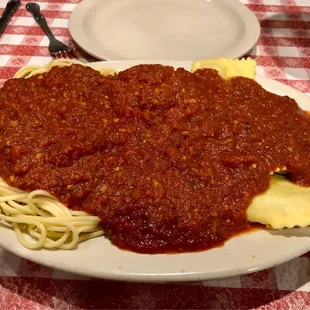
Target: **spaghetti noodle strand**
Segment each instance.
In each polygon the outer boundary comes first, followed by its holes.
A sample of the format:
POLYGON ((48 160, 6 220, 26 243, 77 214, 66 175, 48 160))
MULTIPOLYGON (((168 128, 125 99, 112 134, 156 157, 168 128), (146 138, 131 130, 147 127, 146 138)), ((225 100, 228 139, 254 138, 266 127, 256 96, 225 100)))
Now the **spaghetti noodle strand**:
POLYGON ((78 243, 89 239, 103 235, 103 231, 101 227, 99 218, 80 211, 72 211, 58 201, 47 192, 40 190, 34 191, 30 193, 24 192, 9 186, 0 178, 0 219, 2 223, 13 228, 20 243, 25 247, 29 249, 36 249, 45 248, 50 249, 54 248, 65 249, 71 249, 76 247, 78 243))

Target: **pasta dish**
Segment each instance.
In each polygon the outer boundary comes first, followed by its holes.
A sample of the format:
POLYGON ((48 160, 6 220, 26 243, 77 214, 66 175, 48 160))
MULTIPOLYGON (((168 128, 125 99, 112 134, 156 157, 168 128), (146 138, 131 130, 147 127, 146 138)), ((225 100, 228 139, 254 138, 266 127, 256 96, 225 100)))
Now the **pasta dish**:
MULTIPOLYGON (((95 70, 81 64, 60 60, 43 67, 31 66, 21 69, 13 79, 8 80, 0 91, 0 219, 14 230, 21 243, 29 249, 49 248, 72 249, 80 242, 103 234, 120 248, 142 253, 164 253, 206 250, 222 244, 230 238, 254 227, 253 221, 275 228, 290 227, 284 222, 277 226, 269 215, 263 220, 262 196, 268 199, 263 204, 273 211, 277 188, 287 185, 293 193, 305 190, 305 201, 310 197, 310 116, 300 109, 293 99, 272 94, 249 77, 221 77, 216 70, 198 67, 194 72, 160 65, 139 65, 117 73, 112 69, 95 70)), ((310 225, 310 215, 305 223, 295 219, 292 226, 310 225)))

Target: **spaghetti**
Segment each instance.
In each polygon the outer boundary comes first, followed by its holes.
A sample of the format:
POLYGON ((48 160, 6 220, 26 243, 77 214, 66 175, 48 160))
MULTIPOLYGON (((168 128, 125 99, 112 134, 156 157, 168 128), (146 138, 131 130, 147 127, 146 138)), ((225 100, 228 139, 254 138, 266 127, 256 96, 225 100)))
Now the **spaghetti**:
MULTIPOLYGON (((103 235, 100 218, 81 211, 74 211, 69 209, 47 192, 42 190, 37 190, 30 192, 26 192, 10 186, 0 179, 0 221, 5 225, 13 228, 20 243, 25 247, 29 249, 51 248, 68 249, 76 248, 77 244, 88 239, 103 235)), ((44 66, 36 66, 32 65, 22 68, 15 74, 14 78, 28 78, 35 75, 46 73, 54 66, 63 67, 75 64, 85 65, 81 62, 76 60, 59 59, 55 60, 44 66)), ((97 70, 103 75, 112 75, 117 72, 113 69, 104 69, 97 70)))
MULTIPOLYGON (((14 78, 28 78, 35 75, 40 74, 47 73, 51 68, 56 66, 59 67, 63 67, 70 66, 73 64, 77 64, 85 66, 86 65, 82 62, 77 60, 65 59, 58 59, 52 61, 46 65, 44 66, 40 66, 32 65, 26 66, 17 71, 17 72, 14 76, 14 78)), ((114 69, 110 68, 101 68, 96 70, 101 73, 101 74, 106 76, 109 75, 113 75, 117 73, 118 72, 114 69)))

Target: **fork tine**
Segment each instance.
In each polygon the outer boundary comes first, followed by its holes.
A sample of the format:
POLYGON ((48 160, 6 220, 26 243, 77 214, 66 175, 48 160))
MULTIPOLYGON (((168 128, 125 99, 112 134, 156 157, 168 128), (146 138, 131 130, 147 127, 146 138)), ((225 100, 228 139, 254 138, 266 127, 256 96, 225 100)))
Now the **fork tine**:
POLYGON ((62 51, 62 53, 63 57, 67 59, 71 59, 70 55, 69 55, 68 51, 64 51, 66 50, 62 51))
POLYGON ((78 57, 76 53, 76 51, 74 48, 70 50, 70 55, 71 53, 72 58, 77 59, 78 59, 78 57))
POLYGON ((61 50, 63 51, 60 51, 60 58, 67 58, 66 55, 65 51, 61 50))
POLYGON ((71 49, 67 51, 64 51, 64 55, 65 53, 66 58, 73 59, 77 58, 71 49))
POLYGON ((70 59, 74 59, 75 58, 71 50, 70 52, 69 50, 68 55, 70 59))
POLYGON ((59 52, 55 53, 55 58, 58 59, 62 58, 62 54, 59 50, 59 52))

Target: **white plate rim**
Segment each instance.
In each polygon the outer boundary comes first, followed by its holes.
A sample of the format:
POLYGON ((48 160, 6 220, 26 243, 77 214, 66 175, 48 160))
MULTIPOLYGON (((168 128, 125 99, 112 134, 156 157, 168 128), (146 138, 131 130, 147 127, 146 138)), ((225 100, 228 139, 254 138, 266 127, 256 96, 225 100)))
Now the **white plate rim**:
MULTIPOLYGON (((98 47, 89 40, 83 29, 83 19, 87 12, 96 2, 100 2, 105 0, 82 0, 73 10, 70 15, 68 26, 70 34, 75 42, 90 55, 100 60, 114 61, 130 59, 130 55, 125 59, 120 59, 116 57, 106 57, 98 47)), ((254 13, 238 0, 216 0, 222 4, 235 9, 243 19, 245 24, 247 25, 244 38, 224 56, 227 58, 240 58, 246 54, 254 47, 260 36, 260 24, 254 13)), ((208 58, 207 53, 205 58, 208 58)), ((188 60, 195 60, 193 59, 185 59, 188 60)))
MULTIPOLYGON (((285 230, 283 236, 277 234, 273 235, 263 230, 235 237, 230 240, 222 247, 206 251, 191 253, 167 255, 143 255, 120 250, 115 247, 108 242, 109 246, 118 253, 127 253, 135 259, 139 256, 144 258, 139 263, 141 264, 145 258, 150 258, 149 263, 154 259, 156 264, 156 257, 162 257, 165 259, 169 259, 173 258, 172 262, 177 263, 179 257, 190 259, 194 258, 194 262, 202 254, 210 253, 222 250, 232 245, 233 248, 242 242, 246 242, 250 243, 257 238, 264 243, 266 238, 268 239, 272 238, 272 242, 288 242, 293 248, 287 248, 287 252, 283 253, 279 252, 277 259, 270 260, 266 258, 263 263, 251 263, 250 265, 237 268, 213 270, 205 272, 203 270, 199 272, 195 271, 185 270, 157 273, 152 271, 153 265, 148 272, 143 273, 126 271, 125 273, 122 269, 106 270, 92 269, 92 266, 85 266, 85 261, 81 261, 81 266, 77 268, 68 263, 62 256, 69 255, 70 258, 78 260, 79 249, 71 251, 48 251, 44 250, 34 251, 28 250, 19 244, 14 232, 0 225, 0 232, 2 236, 0 240, 0 246, 13 253, 21 257, 40 264, 53 268, 85 276, 89 276, 103 279, 146 282, 172 282, 199 281, 245 274, 258 271, 278 265, 303 254, 310 250, 310 228, 285 230), (61 260, 55 263, 55 256, 60 255, 61 260), (299 243, 294 249, 295 239, 299 243), (290 244, 290 238, 295 238, 290 244), (295 234, 301 237, 294 237, 295 234), (298 238, 306 238, 301 240, 298 238)), ((310 108, 310 98, 306 95, 292 88, 281 83, 262 76, 256 76, 257 81, 269 90, 279 91, 292 97, 299 103, 303 103, 304 108, 310 108)), ((128 61, 98 62, 87 64, 94 68, 107 68, 111 67, 120 70, 139 64, 160 64, 189 68, 192 62, 186 61, 128 61)), ((87 241, 83 245, 94 243, 101 237, 87 241)), ((228 255, 227 259, 231 260, 228 255)))

